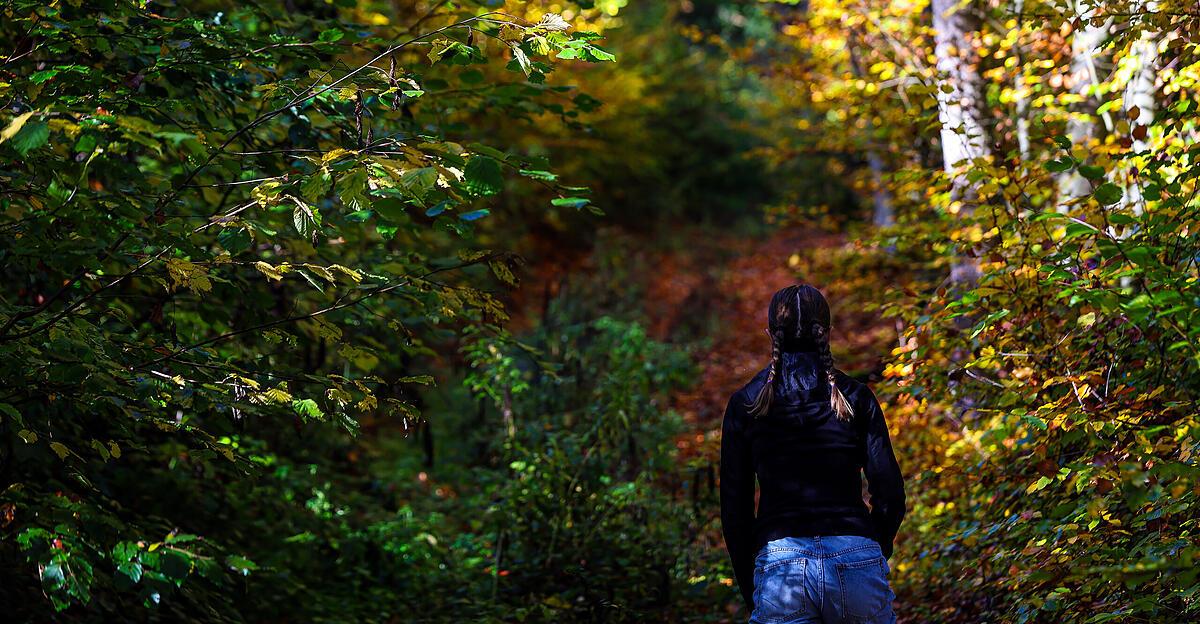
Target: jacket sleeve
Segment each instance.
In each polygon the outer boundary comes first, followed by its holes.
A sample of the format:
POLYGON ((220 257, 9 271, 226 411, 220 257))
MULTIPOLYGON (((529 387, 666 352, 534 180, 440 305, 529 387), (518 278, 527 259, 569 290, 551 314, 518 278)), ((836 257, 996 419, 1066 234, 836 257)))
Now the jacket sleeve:
POLYGON ((743 392, 737 392, 730 398, 723 420, 720 466, 720 495, 722 530, 732 562, 736 580, 748 609, 753 610, 754 580, 753 524, 755 517, 755 479, 749 439, 746 431, 747 417, 743 392))
POLYGON ((906 500, 902 476, 891 445, 888 428, 881 408, 874 394, 864 386, 866 423, 865 459, 864 463, 871 505, 871 519, 877 533, 884 555, 889 559, 893 551, 893 542, 906 511, 906 500))

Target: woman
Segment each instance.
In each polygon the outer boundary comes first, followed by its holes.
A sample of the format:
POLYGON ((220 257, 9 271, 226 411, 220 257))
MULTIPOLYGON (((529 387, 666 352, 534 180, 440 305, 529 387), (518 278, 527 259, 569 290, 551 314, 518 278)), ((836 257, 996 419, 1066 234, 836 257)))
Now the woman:
POLYGON ((819 290, 804 284, 785 288, 772 297, 767 322, 772 343, 772 363, 732 396, 724 415, 720 483, 723 530, 738 584, 754 623, 815 622, 891 623, 896 621, 891 604, 894 597, 887 580, 893 540, 905 513, 903 483, 880 406, 870 389, 835 369, 829 346, 830 308, 819 290), (863 502, 861 474, 866 473, 871 509, 863 502), (762 493, 755 514, 755 476, 762 493))

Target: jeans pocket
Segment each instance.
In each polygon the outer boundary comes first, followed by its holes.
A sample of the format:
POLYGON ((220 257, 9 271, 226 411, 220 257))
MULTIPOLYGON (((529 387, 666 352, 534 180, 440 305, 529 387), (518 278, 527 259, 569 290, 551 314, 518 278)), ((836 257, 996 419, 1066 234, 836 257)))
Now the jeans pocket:
POLYGON ((751 622, 774 623, 786 622, 794 619, 806 610, 806 577, 807 558, 795 558, 786 560, 770 562, 755 570, 755 581, 754 610, 751 618, 751 622))
POLYGON ((882 556, 855 562, 835 562, 840 587, 842 614, 846 620, 852 622, 868 621, 883 612, 889 605, 891 594, 887 581, 886 560, 882 556))

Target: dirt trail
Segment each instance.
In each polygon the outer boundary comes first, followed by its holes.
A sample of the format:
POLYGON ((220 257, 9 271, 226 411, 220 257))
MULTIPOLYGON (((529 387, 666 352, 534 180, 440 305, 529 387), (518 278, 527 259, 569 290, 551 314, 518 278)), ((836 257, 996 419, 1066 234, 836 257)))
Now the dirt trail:
MULTIPOLYGON (((833 307, 832 345, 838 367, 852 375, 867 376, 881 369, 881 360, 894 343, 895 328, 882 321, 877 313, 864 309, 876 296, 887 269, 869 263, 845 234, 828 232, 812 224, 779 229, 764 239, 702 225, 675 234, 687 243, 676 247, 653 238, 612 229, 604 235, 610 250, 619 249, 633 282, 629 287, 645 289, 643 303, 650 335, 657 339, 700 343, 707 339, 708 346, 694 353, 700 372, 695 384, 674 394, 669 405, 681 414, 689 430, 676 441, 683 460, 718 460, 720 422, 729 396, 769 362, 770 344, 766 332, 766 307, 774 291, 795 282, 807 282, 821 289, 833 307)), ((508 328, 518 334, 534 326, 546 311, 546 304, 572 281, 598 271, 596 254, 584 248, 562 247, 543 240, 535 255, 540 259, 525 269, 525 286, 512 293, 508 308, 514 314, 508 328)))
MULTIPOLYGON (((628 287, 644 289, 642 304, 650 333, 655 339, 707 345, 692 352, 699 371, 694 384, 673 394, 669 406, 682 416, 685 428, 675 439, 680 463, 690 465, 695 477, 693 484, 676 491, 678 496, 715 496, 715 470, 719 460, 721 419, 729 396, 769 362, 770 345, 766 330, 766 308, 775 290, 802 281, 820 288, 834 307, 833 350, 839 369, 864 378, 881 369, 881 361, 895 341, 895 328, 881 320, 878 313, 866 310, 866 303, 878 297, 881 279, 886 280, 886 270, 874 264, 843 234, 830 233, 811 226, 779 230, 764 239, 705 228, 681 234, 688 244, 674 249, 630 235, 616 245, 636 282, 628 287)), ((513 326, 519 329, 536 323, 546 303, 576 275, 588 275, 596 270, 594 254, 553 250, 528 270, 528 285, 515 296, 513 326)), ((708 522, 693 539, 709 548, 724 551, 718 523, 708 522)))
MULTIPOLYGON (((688 272, 662 271, 662 283, 651 286, 664 310, 681 309, 685 300, 701 298, 714 318, 710 347, 696 354, 700 374, 695 385, 674 395, 672 405, 683 417, 691 430, 676 442, 685 460, 698 456, 717 460, 721 420, 728 396, 769 362, 770 344, 766 332, 766 307, 775 290, 796 282, 808 282, 823 290, 836 310, 834 338, 839 368, 860 373, 875 369, 888 344, 890 329, 875 315, 850 302, 857 301, 854 281, 839 273, 846 268, 837 259, 849 245, 843 235, 826 233, 809 227, 782 230, 765 240, 734 239, 717 242, 731 258, 725 264, 688 272), (705 296, 696 297, 701 288, 705 296)), ((663 333, 680 322, 663 315, 663 333)))
MULTIPOLYGON (((879 274, 872 283, 855 276, 863 271, 853 268, 860 258, 846 235, 827 232, 811 225, 780 229, 765 239, 700 227, 681 235, 689 243, 683 248, 665 249, 631 234, 609 233, 626 255, 625 262, 639 272, 639 282, 645 287, 644 308, 652 337, 662 340, 708 339, 708 347, 694 353, 700 372, 695 384, 673 395, 670 406, 682 415, 689 430, 676 441, 683 460, 717 459, 721 419, 728 396, 769 362, 770 346, 765 330, 767 304, 775 290, 801 280, 819 287, 829 299, 834 311, 833 346, 839 368, 860 375, 877 369, 894 336, 894 329, 879 320, 877 313, 865 311, 862 304, 877 294, 879 274)), ((545 304, 562 289, 574 275, 586 275, 596 270, 596 257, 585 250, 547 246, 537 252, 541 260, 527 269, 526 286, 515 292, 509 306, 514 313, 510 328, 516 333, 533 326, 545 311, 545 304)))

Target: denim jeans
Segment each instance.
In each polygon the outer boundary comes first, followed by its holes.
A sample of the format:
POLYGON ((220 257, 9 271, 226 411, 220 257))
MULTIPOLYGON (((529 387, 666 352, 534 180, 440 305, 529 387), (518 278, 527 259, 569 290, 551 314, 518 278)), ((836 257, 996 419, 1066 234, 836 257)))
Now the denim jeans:
POLYGON ((888 585, 887 576, 890 569, 878 543, 870 538, 855 536, 825 536, 818 537, 783 538, 769 542, 756 556, 754 575, 754 608, 750 620, 751 624, 818 623, 892 624, 897 621, 891 604, 895 596, 888 585))

